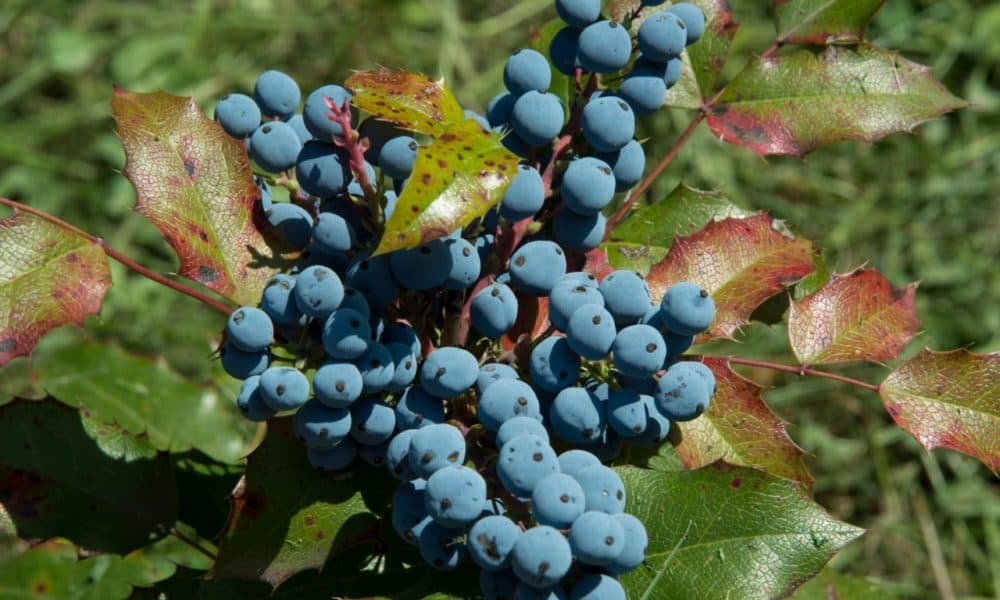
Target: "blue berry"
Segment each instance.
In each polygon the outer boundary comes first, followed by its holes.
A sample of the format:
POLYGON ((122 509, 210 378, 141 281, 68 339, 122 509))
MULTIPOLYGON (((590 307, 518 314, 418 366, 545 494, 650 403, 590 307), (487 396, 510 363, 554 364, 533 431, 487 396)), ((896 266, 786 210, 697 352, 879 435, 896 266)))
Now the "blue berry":
POLYGON ((313 378, 313 389, 316 399, 322 403, 332 408, 346 408, 355 402, 361 395, 363 388, 363 380, 360 371, 354 364, 331 362, 323 365, 318 369, 313 378))
POLYGON ((603 161, 594 157, 583 157, 572 161, 567 168, 563 176, 561 187, 561 194, 567 208, 581 215, 592 215, 602 210, 610 203, 615 192, 616 183, 611 167, 603 161))
POLYGON ((265 404, 262 399, 259 390, 259 375, 254 375, 246 379, 241 386, 236 402, 238 410, 249 420, 255 422, 264 422, 274 416, 277 412, 265 404))
POLYGON ((612 516, 621 525, 624 532, 624 547, 622 553, 604 567, 613 574, 624 574, 638 567, 644 562, 648 545, 648 536, 644 524, 632 515, 623 513, 612 516))
POLYGON ((510 258, 509 267, 512 285, 518 290, 529 295, 538 296, 548 295, 554 286, 557 279, 566 273, 566 257, 561 248, 554 242, 543 240, 536 240, 525 244, 518 248, 510 258))
POLYGON ((517 221, 534 216, 541 208, 544 202, 544 187, 541 175, 537 169, 530 165, 520 164, 517 173, 506 190, 500 204, 500 215, 511 221, 517 221))
POLYGON ((568 26, 556 33, 550 43, 549 53, 552 64, 557 70, 566 75, 575 75, 576 69, 581 67, 578 57, 578 44, 581 31, 578 27, 568 26))
POLYGON ((255 131, 261 122, 261 113, 260 109, 254 100, 245 94, 232 93, 227 95, 220 99, 215 108, 214 116, 225 132, 236 139, 245 139, 255 131))
POLYGON ((625 487, 617 473, 612 469, 603 465, 596 465, 583 468, 574 477, 583 488, 586 500, 586 511, 601 511, 612 515, 624 512, 626 500, 625 487))
POLYGON ((422 428, 437 423, 444 422, 444 406, 441 399, 430 395, 420 385, 410 385, 404 392, 397 401, 395 408, 398 426, 402 430, 422 428))
POLYGON ((623 192, 629 189, 639 182, 642 177, 645 166, 645 154, 640 142, 633 140, 616 152, 599 154, 598 157, 605 161, 612 169, 616 183, 615 192, 623 192))
POLYGON ((580 27, 584 27, 596 21, 600 16, 601 4, 601 0, 556 0, 555 5, 557 13, 562 20, 571 26, 580 27))
POLYGON ((428 518, 425 502, 426 490, 426 480, 420 478, 403 482, 394 492, 391 505, 392 506, 390 519, 393 527, 399 537, 412 545, 416 545, 417 539, 413 528, 428 518))
POLYGON ((361 313, 348 308, 334 310, 325 321, 322 332, 322 344, 328 355, 334 359, 343 360, 353 360, 364 354, 371 342, 372 336, 369 322, 361 313))
POLYGON ((552 336, 537 344, 532 350, 530 358, 530 367, 532 382, 536 387, 547 392, 556 393, 574 384, 579 376, 581 364, 580 357, 572 351, 566 339, 562 337, 552 336))
POLYGON ((269 224, 273 227, 284 242, 292 249, 303 249, 308 245, 312 237, 313 229, 313 219, 307 210, 292 202, 274 203, 264 212, 269 224))
POLYGON ((562 128, 565 115, 564 108, 559 97, 551 93, 542 93, 532 90, 518 97, 514 104, 511 116, 511 124, 515 132, 522 140, 531 146, 538 147, 549 144, 559 133, 562 128))
POLYGON ((521 380, 512 380, 500 385, 489 386, 482 394, 479 399, 477 413, 480 421, 487 430, 497 431, 502 424, 517 416, 538 418, 540 414, 540 406, 536 395, 531 386, 521 380))
POLYGON ((480 369, 475 386, 477 395, 481 396, 487 388, 500 379, 512 379, 516 380, 520 378, 516 370, 509 365, 500 363, 488 363, 480 367, 480 369))
POLYGON ((635 113, 625 100, 611 96, 600 96, 589 100, 583 109, 581 124, 585 139, 599 152, 614 152, 626 146, 633 138, 635 134, 635 113))
POLYGON ((410 325, 403 321, 392 321, 386 325, 385 330, 381 336, 381 342, 385 344, 400 343, 408 345, 414 354, 420 356, 422 347, 419 336, 416 332, 410 325))
MULTIPOLYGON (((513 600, 516 588, 519 584, 518 580, 510 569, 506 569, 498 571, 493 571, 481 570, 479 574, 479 581, 480 589, 485 600, 513 600)), ((472 544, 470 541, 469 547, 470 555, 472 552, 472 544)))
POLYGON ((409 465, 413 473, 420 477, 428 478, 436 471, 449 466, 464 464, 466 448, 465 440, 460 431, 452 425, 444 424, 433 424, 428 426, 417 429, 411 438, 408 455, 409 465))
POLYGON ((425 505, 428 513, 435 522, 445 527, 463 527, 471 524, 478 519, 486 507, 487 497, 486 482, 478 472, 467 467, 457 465, 443 468, 435 472, 428 478, 426 486, 425 505))
POLYGON ((508 92, 501 92, 492 98, 488 104, 487 109, 487 119, 493 127, 500 127, 510 122, 514 104, 517 98, 516 96, 508 92))
POLYGON ((652 396, 644 394, 641 397, 645 405, 647 420, 645 431, 638 436, 630 439, 629 443, 633 445, 649 447, 655 447, 660 445, 666 440, 670 430, 670 420, 660 413, 652 396))
POLYGON ((419 145, 413 137, 403 135, 389 140, 382 146, 379 156, 379 167, 385 175, 394 179, 404 179, 410 176, 417 158, 419 145))
POLYGON ((229 316, 226 327, 227 339, 232 345, 246 352, 258 352, 266 350, 271 344, 274 334, 273 324, 269 316, 262 310, 252 307, 245 306, 237 309, 229 316))
POLYGON ((311 465, 316 468, 327 471, 338 471, 348 468, 353 462, 357 455, 357 445, 349 438, 345 438, 342 442, 330 448, 307 448, 307 453, 308 459, 311 465))
POLYGON ((574 478, 564 473, 555 473, 546 477, 539 482, 533 491, 531 507, 532 513, 538 523, 561 529, 569 528, 577 518, 584 513, 585 505, 584 491, 574 478))
POLYGON ((503 73, 503 81, 508 90, 517 97, 528 91, 546 92, 551 84, 551 70, 549 64, 544 55, 535 50, 526 48, 517 51, 508 58, 503 73))
POLYGON ((593 573, 583 577, 574 585, 569 596, 570 600, 626 600, 627 596, 623 587, 615 578, 599 573, 593 573))
POLYGON ((333 113, 326 103, 326 98, 330 99, 339 107, 344 106, 345 102, 349 102, 351 98, 351 93, 339 85, 329 84, 312 91, 307 97, 303 109, 303 119, 306 127, 316 139, 329 143, 333 141, 333 137, 342 137, 344 134, 342 126, 329 118, 333 113))
POLYGON ((424 527, 418 538, 418 548, 423 559, 434 568, 441 570, 453 570, 457 568, 465 551, 465 543, 460 539, 465 537, 465 530, 458 528, 447 528, 440 525, 435 522, 431 522, 424 527))
POLYGON ((313 230, 313 243, 315 248, 322 253, 326 254, 343 253, 350 251, 355 242, 354 232, 349 223, 342 216, 329 212, 320 213, 313 230))
POLYGON ((665 103, 667 91, 667 85, 661 73, 653 70, 635 69, 623 80, 617 91, 617 95, 626 101, 636 115, 649 115, 660 109, 665 103))
POLYGON ((347 165, 347 158, 343 151, 330 143, 315 141, 305 143, 297 157, 296 164, 296 178, 302 190, 311 195, 321 197, 332 197, 344 191, 345 186, 351 175, 347 165))
POLYGON ((671 58, 679 56, 684 49, 687 37, 685 24, 678 16, 668 11, 652 15, 642 23, 637 34, 637 41, 643 56, 653 61, 666 62, 671 58))
POLYGON ((376 394, 385 390, 392 380, 394 372, 394 363, 392 355, 386 346, 376 342, 371 342, 364 353, 354 361, 362 375, 365 394, 376 394))
POLYGON ((666 345, 660 333, 651 326, 638 324, 626 327, 619 332, 612 347, 613 359, 616 368, 626 376, 635 377, 642 377, 652 375, 661 369, 666 357, 666 345))
POLYGON ((408 345, 401 343, 391 343, 386 346, 392 358, 393 364, 393 375, 385 389, 390 392, 396 393, 402 391, 414 381, 418 370, 417 363, 417 356, 413 353, 408 345))
POLYGON ((556 585, 568 572, 572 563, 572 553, 568 542, 561 532, 552 527, 541 525, 527 530, 518 539, 511 554, 511 566, 515 574, 523 583, 536 588, 550 588, 556 585))
POLYGON ((354 310, 368 319, 371 324, 372 316, 371 309, 366 299, 359 291, 352 287, 344 285, 344 297, 339 308, 345 308, 354 310))
POLYGON ((343 285, 338 275, 330 268, 319 265, 314 265, 306 268, 297 277, 293 292, 297 306, 302 313, 313 318, 325 319, 341 304, 344 294, 343 285))
POLYGON ((389 255, 390 265, 393 276, 404 288, 421 291, 427 290, 440 286, 447 280, 452 268, 451 255, 448 240, 439 239, 433 240, 414 248, 395 251, 389 255))
POLYGON ((646 412, 647 400, 648 396, 641 395, 638 391, 626 388, 618 390, 610 395, 607 405, 607 418, 608 424, 615 432, 624 437, 629 438, 639 436, 645 431, 648 419, 646 412))
POLYGON ((540 416, 525 416, 519 415, 508 419, 503 422, 496 431, 496 447, 500 448, 513 438, 523 434, 530 434, 535 435, 549 442, 549 436, 547 430, 541 421, 540 416))
POLYGON ((622 69, 630 61, 632 50, 632 41, 628 31, 623 25, 612 21, 602 20, 586 26, 581 32, 578 42, 578 59, 585 70, 597 73, 609 73, 622 69))
POLYGON ((292 290, 295 284, 295 277, 283 274, 276 274, 268 281, 263 292, 261 302, 261 308, 271 318, 272 322, 282 325, 287 325, 297 322, 301 316, 301 312, 294 301, 292 294, 292 290))
POLYGON ((498 338, 508 331, 515 324, 518 312, 517 298, 507 285, 499 283, 495 283, 486 287, 473 297, 470 307, 470 318, 473 326, 486 337, 492 339, 498 338))
POLYGON ((587 304, 578 308, 572 315, 567 326, 567 341, 571 349, 582 357, 594 360, 599 360, 605 358, 611 350, 617 335, 617 331, 612 315, 599 304, 587 304))
POLYGON ((590 452, 578 449, 573 449, 562 453, 558 458, 561 472, 569 475, 580 482, 580 474, 585 468, 602 465, 600 460, 590 452))
POLYGON ((685 26, 686 34, 686 45, 691 45, 701 38, 705 29, 705 16, 701 9, 693 3, 687 2, 680 2, 674 4, 668 8, 666 12, 674 14, 681 19, 685 26))
POLYGON ((541 589, 532 587, 524 583, 519 583, 515 589, 514 600, 568 600, 564 588, 557 586, 541 589))
POLYGON ((371 258, 360 258, 349 266, 345 275, 345 282, 363 293, 371 304, 375 307, 384 307, 395 301, 399 293, 399 287, 392 275, 389 256, 384 255, 371 258))
POLYGON ((649 288, 644 279, 635 272, 622 270, 613 272, 605 277, 598 288, 605 300, 605 306, 619 325, 630 325, 639 322, 649 310, 651 305, 649 288))
POLYGON ((599 246, 605 236, 607 220, 603 213, 599 212, 592 215, 581 215, 571 210, 564 210, 557 213, 553 219, 553 237, 555 241, 568 250, 575 252, 587 252, 599 246))
POLYGON ((498 572, 509 567, 511 553, 522 532, 519 526, 505 516, 487 516, 476 522, 469 531, 467 547, 472 560, 485 571, 498 572))
POLYGON ((594 393, 584 388, 576 387, 570 387, 561 391, 556 397, 549 411, 549 419, 553 432, 562 439, 574 444, 587 444, 597 442, 603 433, 606 426, 605 408, 602 403, 594 393))
POLYGON ((550 474, 559 472, 559 462, 557 456, 544 438, 531 434, 523 434, 508 440, 500 450, 497 466, 497 474, 503 486, 514 495, 523 498, 529 498, 538 482, 550 474))
POLYGON ((579 561, 589 565, 602 566, 609 564, 622 553, 625 547, 625 534, 623 528, 612 515, 594 510, 585 512, 573 522, 568 537, 572 553, 579 561))
MULTIPOLYGON (((404 430, 393 436, 388 445, 386 451, 386 466, 389 470, 392 476, 397 480, 406 481, 413 479, 415 476, 409 464, 409 452, 411 440, 416 431, 415 429, 404 430)), ((423 508, 423 502, 421 501, 420 507, 423 508)))
POLYGON ((270 367, 261 374, 260 383, 260 391, 262 398, 266 404, 276 411, 292 410, 302 405, 308 400, 310 391, 309 381, 303 373, 294 367, 270 367))
POLYGON ((704 376, 690 366, 696 363, 685 361, 672 365, 658 381, 655 396, 657 408, 662 415, 671 420, 677 422, 689 421, 698 417, 707 409, 711 398, 704 376))
POLYGON ((701 376, 705 383, 710 396, 714 396, 717 385, 716 379, 713 371, 708 366, 700 362, 690 361, 684 364, 686 364, 688 368, 701 376))
POLYGON ((311 133, 307 128, 304 122, 302 115, 296 114, 287 121, 288 125, 291 126, 298 136, 300 141, 303 145, 315 139, 311 133))
POLYGON ((604 299, 594 284, 579 282, 574 279, 563 276, 556 282, 549 296, 549 318, 553 325, 564 332, 567 330, 570 318, 575 311, 580 307, 587 304, 593 304, 604 307, 604 299))
POLYGON ((375 117, 370 117, 359 124, 357 133, 360 139, 368 139, 368 148, 365 152, 365 157, 366 161, 372 164, 378 164, 380 152, 385 143, 392 139, 407 133, 389 121, 382 120, 375 117))
POLYGON ((267 369, 270 362, 270 355, 269 351, 245 352, 227 342, 220 350, 221 366, 226 373, 237 379, 246 379, 252 376, 261 374, 267 369))
POLYGON ((271 173, 280 173, 295 166, 302 144, 295 130, 286 123, 279 121, 268 121, 259 126, 250 137, 249 156, 264 170, 271 173))
POLYGON ((478 361, 472 354, 463 348, 455 347, 442 347, 433 351, 426 358, 421 368, 421 383, 428 393, 441 398, 452 398, 471 388, 476 382, 479 371, 478 361))
POLYGON ((442 286, 445 290, 462 290, 471 287, 479 278, 482 266, 479 255, 472 243, 462 237, 448 241, 447 245, 451 256, 451 269, 442 286))
POLYGON ((350 432, 352 421, 351 413, 346 409, 329 407, 315 400, 311 400, 302 405, 295 415, 294 420, 294 429, 297 436, 304 442, 307 447, 322 449, 330 448, 342 442, 350 432))
POLYGON ((687 282, 681 282, 670 287, 665 294, 661 302, 661 308, 663 323, 668 329, 675 333, 690 335, 696 335, 708 329, 715 317, 715 307, 714 302, 709 293, 695 283, 687 282))
POLYGON ((256 101, 264 115, 270 117, 288 118, 297 110, 301 97, 301 93, 298 85, 292 77, 280 71, 274 70, 269 70, 262 73, 255 82, 254 93, 256 101))
POLYGON ((382 402, 373 398, 367 398, 355 402, 351 407, 351 437, 360 444, 372 446, 387 442, 391 437, 395 428, 396 420, 394 409, 382 402))

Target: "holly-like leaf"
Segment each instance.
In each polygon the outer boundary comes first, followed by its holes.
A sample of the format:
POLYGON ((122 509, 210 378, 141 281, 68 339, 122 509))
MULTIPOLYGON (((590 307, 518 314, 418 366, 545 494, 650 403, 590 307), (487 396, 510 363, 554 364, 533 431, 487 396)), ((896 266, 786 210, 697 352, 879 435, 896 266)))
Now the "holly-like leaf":
POLYGON ((231 138, 218 125, 201 113, 193 99, 161 93, 139 94, 116 88, 112 104, 112 113, 118 124, 118 133, 126 154, 125 174, 136 189, 137 199, 135 210, 153 222, 176 252, 180 261, 179 274, 200 283, 238 304, 256 305, 266 281, 274 271, 269 265, 274 253, 267 245, 254 216, 259 192, 254 182, 243 142, 231 138))
POLYGON ((271 421, 267 437, 249 458, 246 473, 233 494, 231 519, 221 539, 214 575, 219 578, 260 579, 275 586, 301 571, 322 568, 327 561, 349 548, 365 541, 375 542, 378 525, 375 515, 368 511, 361 493, 369 494, 383 482, 360 469, 342 479, 312 467, 308 461, 305 447, 292 433, 291 418, 271 421))
POLYGON ((874 141, 893 133, 912 130, 918 124, 964 106, 965 102, 954 96, 932 76, 928 68, 907 60, 896 53, 866 44, 855 47, 830 46, 821 52, 803 49, 786 54, 755 58, 728 86, 708 114, 708 123, 715 135, 724 141, 747 147, 761 155, 783 154, 800 156, 817 147, 847 140, 874 141))
POLYGON ((732 337, 739 328, 748 322, 750 314, 767 299, 812 272, 814 268, 812 243, 789 232, 782 222, 762 214, 744 218, 731 218, 710 222, 701 230, 689 236, 677 236, 666 258, 651 269, 647 278, 654 302, 658 302, 670 285, 683 281, 695 282, 711 293, 716 307, 716 318, 709 330, 701 336, 701 341, 721 337, 732 337))
MULTIPOLYGON (((119 348, 91 343, 80 343, 55 350, 37 361, 42 387, 60 401, 85 411, 89 417, 106 424, 115 424, 133 434, 144 434, 152 446, 163 451, 182 452, 194 447, 220 462, 238 463, 248 452, 257 426, 243 417, 236 408, 234 398, 223 396, 219 390, 189 382, 165 366, 144 358, 128 354, 119 348)), ((212 360, 206 351, 205 360, 212 360)))
POLYGON ((789 337, 793 351, 801 364, 817 364, 864 360, 876 362, 896 358, 906 343, 916 335, 919 324, 915 304, 916 283, 897 289, 875 269, 858 269, 846 275, 834 274, 827 284, 817 292, 791 304, 788 326, 789 337))
POLYGON ((941 353, 924 350, 914 358, 895 369, 879 387, 879 394, 888 412, 898 425, 910 433, 928 450, 939 447, 944 447, 973 456, 995 472, 1000 471, 1000 353, 978 354, 963 350, 941 353))
POLYGON ((637 568, 621 579, 629 598, 641 598, 646 591, 649 598, 663 599, 718 598, 764 599, 783 597, 818 572, 835 552, 864 532, 860 529, 835 520, 793 482, 750 469, 717 463, 699 470, 673 473, 627 467, 618 468, 628 491, 627 511, 641 520, 650 534, 645 567, 637 568))
POLYGON ((727 0, 694 0, 694 4, 700 7, 705 15, 706 23, 705 31, 701 39, 689 46, 683 54, 684 66, 680 80, 668 92, 666 102, 667 106, 698 110, 715 94, 721 71, 728 58, 731 46, 739 25, 735 22, 732 11, 727 0))
POLYGON ((435 136, 443 134, 450 126, 465 120, 462 108, 443 80, 433 80, 424 75, 381 67, 374 70, 356 72, 346 79, 345 86, 353 93, 352 104, 377 117, 416 132, 435 136))
POLYGON ((19 536, 28 539, 68 538, 89 551, 126 552, 146 545, 153 536, 161 535, 176 521, 177 501, 173 472, 165 456, 151 456, 148 452, 132 453, 122 461, 111 457, 102 451, 81 424, 80 414, 54 401, 17 401, 0 408, 0 503, 16 526, 19 536))
POLYGON ((900 597, 900 593, 888 584, 864 577, 836 573, 832 569, 828 568, 817 576, 798 588, 791 597, 792 600, 835 600, 839 599, 864 600, 893 600, 900 597))
POLYGON ((645 274, 666 256, 677 235, 689 235, 703 228, 708 222, 729 217, 743 217, 751 214, 739 208, 719 192, 697 190, 681 182, 664 201, 642 205, 632 211, 612 232, 602 247, 607 253, 610 262, 617 269, 626 269, 645 274))
POLYGON ((697 468, 722 460, 731 464, 756 468, 775 476, 799 482, 806 488, 811 487, 813 480, 803 461, 804 452, 788 437, 785 425, 764 403, 760 386, 734 372, 724 358, 706 358, 703 362, 712 369, 717 381, 717 390, 707 411, 697 419, 677 424, 681 432, 681 440, 675 449, 686 468, 697 468))
POLYGON ((375 255, 412 247, 445 236, 486 213, 501 200, 504 191, 517 171, 518 157, 503 147, 498 133, 485 131, 474 120, 466 120, 454 124, 431 143, 419 149, 412 174, 387 224, 375 255))
POLYGON ((56 226, 27 212, 17 211, 0 220, 0 367, 16 357, 29 354, 44 335, 53 329, 68 324, 82 325, 86 316, 98 313, 111 281, 108 260, 102 248, 84 237, 56 226))
POLYGON ((774 5, 775 19, 779 43, 808 44, 822 45, 837 42, 855 42, 862 39, 865 30, 874 15, 886 0, 775 0, 774 5))

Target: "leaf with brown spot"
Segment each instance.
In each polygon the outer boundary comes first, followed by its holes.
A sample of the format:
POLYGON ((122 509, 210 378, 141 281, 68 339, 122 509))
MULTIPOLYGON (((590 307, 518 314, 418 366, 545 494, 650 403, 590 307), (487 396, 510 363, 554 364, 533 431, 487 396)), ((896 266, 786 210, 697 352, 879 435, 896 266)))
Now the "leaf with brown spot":
POLYGON ((694 282, 711 293, 716 307, 716 318, 709 330, 698 341, 722 337, 731 338, 741 326, 749 322, 749 317, 760 304, 813 271, 815 267, 812 242, 788 232, 783 223, 765 214, 743 218, 730 218, 710 222, 701 230, 689 236, 676 237, 666 257, 651 269, 647 278, 654 302, 659 302, 668 287, 682 281, 694 282))
POLYGON ((865 30, 874 15, 886 0, 774 0, 774 14, 779 42, 783 44, 810 44, 823 45, 835 42, 856 42, 862 39, 865 30))
POLYGON ((412 174, 386 226, 375 255, 417 246, 428 241, 442 237, 482 216, 498 203, 518 168, 519 158, 503 147, 498 133, 484 131, 474 120, 457 122, 434 141, 420 148, 412 174))
POLYGON ((915 304, 916 283, 897 289, 882 275, 874 269, 858 269, 846 275, 834 274, 823 288, 799 301, 792 301, 788 323, 788 332, 792 348, 800 364, 817 364, 865 360, 877 362, 896 358, 906 343, 916 335, 919 324, 915 304))
POLYGON ((180 261, 179 274, 200 283, 239 305, 256 304, 266 281, 276 271, 267 265, 275 254, 268 246, 254 217, 259 192, 254 182, 243 143, 228 136, 220 126, 202 114, 192 99, 161 93, 139 94, 116 88, 111 111, 118 124, 118 133, 126 154, 125 174, 135 187, 137 194, 136 211, 150 219, 177 253, 180 261))
POLYGON ((345 86, 353 93, 352 104, 377 117, 416 132, 435 136, 443 134, 451 125, 465 121, 462 107, 442 80, 433 80, 424 75, 381 67, 374 70, 356 72, 346 79, 345 86))
POLYGON ((785 154, 799 157, 818 147, 846 140, 875 141, 893 133, 909 131, 921 123, 966 105, 965 101, 954 96, 931 75, 929 68, 912 62, 893 52, 867 44, 854 47, 831 46, 819 53, 807 50, 756 58, 728 85, 708 114, 708 123, 715 135, 724 141, 747 147, 761 155, 785 154))
POLYGON ((101 246, 22 210, 0 219, 0 367, 16 357, 30 354, 41 338, 51 330, 67 324, 83 325, 85 317, 99 313, 103 299, 111 283, 108 259, 101 246))
POLYGON ((879 394, 886 409, 899 426, 910 433, 928 450, 943 447, 967 454, 979 460, 994 472, 1000 471, 1000 353, 976 354, 963 349, 950 352, 923 351, 914 358, 895 369, 879 386, 879 394))
POLYGON ((809 489, 814 481, 803 460, 804 453, 789 437, 784 423, 764 403, 760 386, 734 372, 725 359, 708 357, 703 361, 716 375, 717 389, 708 410, 701 416, 691 421, 677 423, 682 435, 681 443, 675 448, 683 464, 688 468, 699 468, 721 460, 731 464, 756 468, 775 476, 798 482, 809 489))

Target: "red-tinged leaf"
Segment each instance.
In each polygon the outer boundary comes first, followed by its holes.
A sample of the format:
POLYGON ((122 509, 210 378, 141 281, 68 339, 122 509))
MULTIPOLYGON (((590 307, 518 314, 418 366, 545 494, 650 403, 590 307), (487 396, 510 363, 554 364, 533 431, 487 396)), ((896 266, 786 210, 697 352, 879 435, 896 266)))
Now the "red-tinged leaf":
POLYGON ((428 241, 442 237, 482 216, 498 203, 516 171, 519 159, 501 145, 499 134, 485 131, 475 121, 465 120, 454 124, 431 143, 420 148, 411 176, 388 221, 375 255, 417 246, 428 241))
POLYGON ((108 260, 102 248, 84 237, 56 226, 27 212, 18 211, 0 220, 0 367, 18 356, 28 355, 44 335, 55 328, 69 324, 82 326, 86 316, 98 313, 111 282, 108 260))
POLYGON ((925 350, 914 358, 894 370, 879 387, 880 396, 888 412, 900 427, 912 434, 928 450, 939 447, 944 447, 973 456, 995 472, 1000 471, 1000 353, 978 354, 963 350, 942 353, 925 350))
POLYGON ((702 361, 713 370, 717 383, 717 390, 707 411, 700 417, 688 422, 677 423, 682 435, 681 442, 676 449, 683 464, 688 468, 699 468, 721 460, 731 464, 756 468, 775 476, 799 482, 807 488, 812 486, 813 480, 803 461, 804 452, 788 437, 785 425, 764 403, 760 386, 734 372, 724 358, 709 358, 702 361))
POLYGON ((607 275, 613 272, 615 269, 609 261, 609 257, 602 248, 595 248, 584 254, 585 261, 582 270, 595 276, 598 280, 602 280, 607 275))
POLYGON ((747 147, 761 155, 783 154, 800 156, 817 147, 847 140, 875 141, 893 133, 912 130, 916 125, 966 105, 934 79, 928 68, 909 61, 897 54, 868 44, 853 47, 831 46, 820 52, 805 50, 754 59, 728 86, 708 114, 708 123, 717 137, 727 142, 747 147))
POLYGON ((683 55, 684 67, 681 78, 668 92, 666 103, 668 106, 698 110, 715 94, 720 75, 728 57, 739 24, 735 22, 732 11, 727 0, 694 0, 694 4, 700 7, 705 15, 706 21, 705 31, 701 39, 687 48, 683 55))
POLYGON ((180 261, 179 273, 239 304, 256 304, 266 281, 274 271, 264 265, 272 255, 254 218, 254 207, 259 196, 242 142, 229 137, 217 124, 203 115, 192 99, 161 93, 139 94, 116 88, 111 108, 126 155, 125 173, 137 191, 136 211, 150 219, 177 253, 180 261))
POLYGON ((775 19, 779 42, 783 44, 828 44, 834 42, 856 42, 862 39, 865 30, 874 15, 886 0, 774 0, 775 19))
POLYGON ((642 4, 640 0, 610 0, 607 4, 607 13, 611 19, 618 22, 622 22, 636 12, 642 9, 642 4))
POLYGON ((731 218, 710 222, 701 230, 689 236, 678 236, 666 257, 651 269, 647 277, 654 302, 659 302, 669 285, 684 281, 697 283, 711 293, 716 307, 716 320, 699 341, 722 337, 731 338, 760 304, 813 271, 815 267, 812 242, 789 233, 782 222, 764 214, 743 218, 731 218))
POLYGON ((887 279, 874 269, 858 269, 846 275, 834 274, 823 288, 799 301, 792 301, 788 323, 789 337, 793 351, 801 364, 817 364, 864 360, 879 362, 896 358, 906 343, 916 335, 919 324, 915 304, 916 283, 896 289, 887 279))
POLYGON ((548 297, 537 297, 518 294, 518 315, 515 324, 500 339, 502 346, 506 352, 514 349, 524 335, 530 340, 539 339, 549 326, 549 318, 548 297))
POLYGON ((424 75, 381 67, 374 70, 357 72, 347 78, 344 85, 353 93, 352 104, 379 118, 390 121, 404 128, 417 132, 435 136, 444 133, 450 125, 464 121, 463 109, 442 80, 433 80, 424 75))

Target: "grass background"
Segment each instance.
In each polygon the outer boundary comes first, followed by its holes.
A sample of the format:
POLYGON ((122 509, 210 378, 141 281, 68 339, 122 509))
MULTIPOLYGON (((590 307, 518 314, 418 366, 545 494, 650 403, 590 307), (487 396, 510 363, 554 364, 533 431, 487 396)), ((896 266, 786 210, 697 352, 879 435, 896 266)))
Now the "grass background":
MULTIPOLYGON (((49 211, 107 239, 115 247, 162 273, 176 270, 175 257, 153 226, 131 211, 135 193, 118 171, 124 162, 108 107, 113 86, 194 96, 208 114, 217 98, 230 91, 249 91, 259 71, 276 67, 296 76, 304 91, 342 79, 351 71, 381 64, 444 76, 464 104, 479 111, 499 88, 506 54, 526 44, 530 30, 554 16, 550 0, 526 0, 510 4, 479 0, 323 1, 233 0, 114 2, 107 0, 4 0, 0 12, 0 193, 49 211)), ((654 188, 653 197, 663 196, 681 179, 697 187, 721 189, 743 207, 768 210, 791 223, 825 249, 830 267, 841 272, 868 262, 898 284, 920 280, 918 300, 924 332, 908 350, 966 347, 979 352, 1000 350, 1000 127, 1000 4, 953 0, 889 0, 871 26, 869 38, 931 68, 950 90, 971 102, 970 108, 873 145, 845 143, 822 149, 802 161, 782 158, 761 159, 745 150, 719 143, 703 126, 654 188)), ((793 381, 770 372, 751 372, 751 377, 772 387, 766 400, 790 424, 793 438, 811 453, 818 500, 838 517, 871 530, 831 563, 836 571, 878 577, 907 597, 1000 597, 1000 487, 995 476, 969 458, 945 451, 925 452, 888 418, 875 395, 822 381, 793 381)), ((217 314, 112 264, 115 281, 101 315, 88 324, 89 337, 118 341, 131 351, 160 356, 193 379, 209 378, 211 339, 222 326, 217 314)), ((740 27, 726 76, 732 76, 752 53, 766 47, 775 36, 765 1, 731 0, 740 27)), ((783 326, 749 326, 738 353, 790 362, 783 326)), ((685 112, 663 111, 640 126, 652 156, 661 155, 688 121, 685 112)), ((848 370, 850 374, 876 382, 886 371, 875 367, 848 370)))

